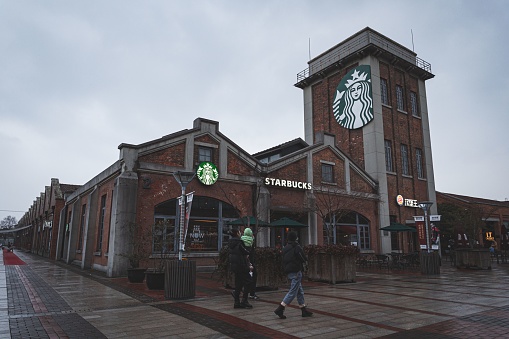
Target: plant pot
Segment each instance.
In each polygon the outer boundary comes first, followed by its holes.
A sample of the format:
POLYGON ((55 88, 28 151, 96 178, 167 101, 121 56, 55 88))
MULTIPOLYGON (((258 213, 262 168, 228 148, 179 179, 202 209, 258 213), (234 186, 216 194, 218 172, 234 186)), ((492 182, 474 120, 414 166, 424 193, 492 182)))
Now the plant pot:
POLYGON ((153 271, 148 271, 148 269, 145 273, 146 281, 147 288, 151 290, 164 290, 165 282, 165 273, 160 271, 155 272, 153 271))
POLYGON ((317 253, 309 256, 307 276, 309 280, 317 281, 321 281, 333 284, 339 283, 354 282, 356 281, 356 259, 357 255, 350 254, 336 255, 325 253, 317 253))
POLYGON ((141 283, 144 281, 145 277, 145 273, 146 269, 144 268, 129 268, 128 270, 127 268, 127 273, 128 281, 131 283, 141 283))
POLYGON ((488 249, 481 248, 477 249, 477 248, 472 249, 464 248, 459 248, 455 250, 456 256, 456 267, 459 268, 484 269, 491 269, 491 255, 488 249))

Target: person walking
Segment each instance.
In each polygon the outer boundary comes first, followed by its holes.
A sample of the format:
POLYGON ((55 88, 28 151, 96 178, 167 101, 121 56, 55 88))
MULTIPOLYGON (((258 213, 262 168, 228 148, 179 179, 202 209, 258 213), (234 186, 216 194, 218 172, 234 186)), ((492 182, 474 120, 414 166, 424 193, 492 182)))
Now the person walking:
POLYGON ((291 283, 290 289, 289 290, 278 307, 274 312, 281 319, 286 319, 286 316, 284 315, 285 307, 292 302, 296 296, 297 300, 302 313, 302 317, 310 317, 313 313, 306 308, 303 289, 302 285, 303 265, 307 260, 304 251, 297 241, 298 240, 296 232, 292 231, 288 233, 288 243, 283 249, 283 269, 291 283))
POLYGON ((234 273, 235 279, 235 289, 232 293, 234 300, 234 308, 240 308, 249 309, 253 307, 248 301, 249 291, 250 293, 251 277, 248 273, 252 270, 252 266, 249 261, 248 257, 249 253, 240 237, 240 231, 237 229, 231 229, 231 237, 228 244, 229 250, 229 258, 230 270, 234 273), (240 301, 240 295, 242 291, 243 293, 242 301, 240 301))
POLYGON ((243 242, 245 247, 249 250, 249 260, 253 268, 250 273, 251 279, 249 299, 258 300, 259 298, 256 293, 257 269, 255 251, 255 241, 254 243, 255 238, 251 229, 248 227, 244 229, 244 234, 241 238, 243 242))

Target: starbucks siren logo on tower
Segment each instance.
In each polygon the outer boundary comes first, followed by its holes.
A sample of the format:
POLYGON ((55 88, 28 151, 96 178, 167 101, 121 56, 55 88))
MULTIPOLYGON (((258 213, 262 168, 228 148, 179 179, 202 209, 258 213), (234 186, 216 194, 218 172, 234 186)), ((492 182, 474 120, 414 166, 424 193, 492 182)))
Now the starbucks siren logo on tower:
POLYGON ((371 74, 371 69, 369 65, 360 65, 348 72, 341 80, 337 87, 335 97, 333 103, 333 113, 335 118, 340 125, 348 129, 355 129, 363 127, 373 119, 372 91, 371 74))
POLYGON ((209 162, 202 162, 198 167, 196 174, 200 182, 206 185, 211 185, 215 183, 218 179, 218 171, 216 167, 213 163, 209 162))

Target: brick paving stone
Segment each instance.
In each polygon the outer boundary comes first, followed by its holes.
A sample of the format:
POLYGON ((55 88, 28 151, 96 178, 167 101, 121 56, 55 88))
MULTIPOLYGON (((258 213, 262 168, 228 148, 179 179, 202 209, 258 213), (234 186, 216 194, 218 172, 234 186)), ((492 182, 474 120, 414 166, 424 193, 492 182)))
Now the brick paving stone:
POLYGON ((493 264, 493 270, 479 271, 460 270, 443 264, 439 276, 422 276, 418 270, 395 271, 372 269, 358 269, 356 283, 330 285, 318 282, 304 281, 307 305, 315 312, 313 318, 302 318, 294 302, 286 308, 287 319, 283 320, 274 315, 273 311, 286 292, 288 285, 283 285, 277 290, 260 291, 261 300, 251 302, 255 307, 250 310, 233 309, 232 300, 228 290, 208 273, 197 273, 197 298, 178 302, 165 300, 163 291, 149 291, 144 284, 129 284, 126 278, 107 278, 104 273, 88 270, 39 257, 29 253, 17 252, 26 265, 0 266, 0 314, 5 314, 0 323, 0 338, 195 338, 440 338, 509 338, 509 288, 506 284, 509 277, 509 264, 493 264))

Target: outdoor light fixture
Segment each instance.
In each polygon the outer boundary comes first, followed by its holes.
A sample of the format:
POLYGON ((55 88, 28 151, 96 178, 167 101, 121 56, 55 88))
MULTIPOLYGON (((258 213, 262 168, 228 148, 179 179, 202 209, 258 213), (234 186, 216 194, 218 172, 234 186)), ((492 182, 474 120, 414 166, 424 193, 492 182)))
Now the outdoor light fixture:
POLYGON ((428 219, 428 213, 429 209, 433 204, 433 202, 429 201, 422 201, 424 202, 420 202, 416 205, 424 211, 425 223, 426 236, 427 252, 429 253, 431 252, 430 239, 430 233, 428 219))
POLYGON ((178 171, 172 174, 179 184, 180 184, 181 188, 180 212, 179 233, 179 260, 182 260, 182 254, 184 246, 183 240, 184 236, 183 232, 185 219, 185 196, 186 186, 191 182, 195 175, 195 172, 190 172, 178 171))

